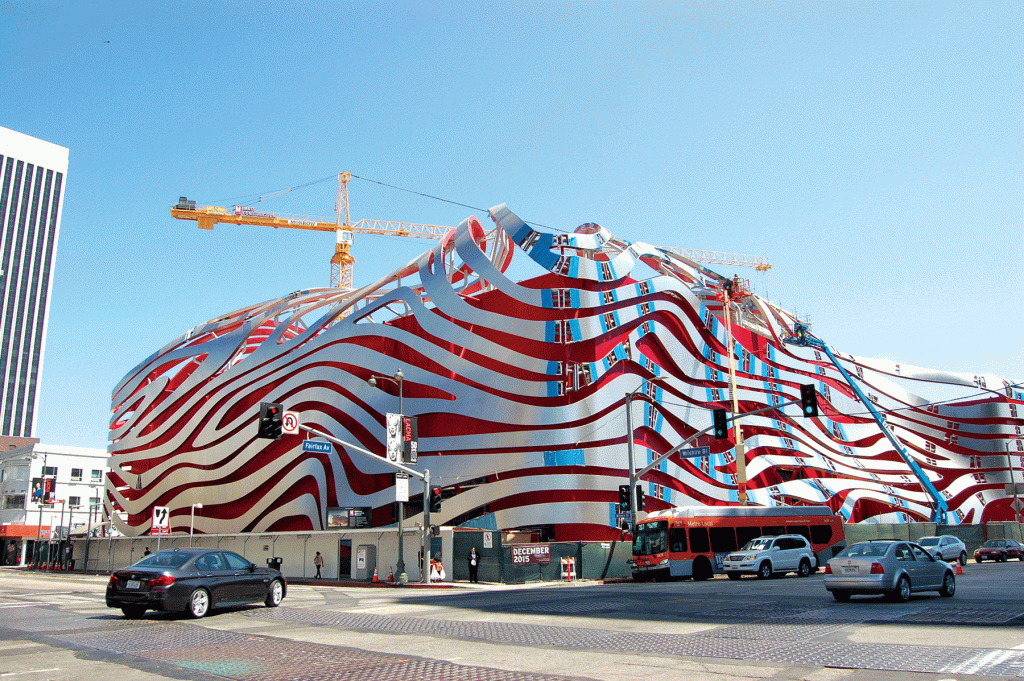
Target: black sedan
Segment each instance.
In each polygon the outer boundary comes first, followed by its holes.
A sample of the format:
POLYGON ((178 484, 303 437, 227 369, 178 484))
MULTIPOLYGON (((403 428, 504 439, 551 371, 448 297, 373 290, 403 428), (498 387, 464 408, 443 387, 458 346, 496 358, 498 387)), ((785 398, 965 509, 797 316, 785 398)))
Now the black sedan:
POLYGON ((186 611, 194 618, 201 618, 213 607, 227 607, 262 601, 268 607, 278 607, 286 594, 286 582, 279 570, 255 565, 237 554, 227 551, 200 549, 173 549, 150 554, 134 564, 112 573, 106 591, 107 607, 120 608, 127 618, 139 618, 148 610, 173 611, 186 611))

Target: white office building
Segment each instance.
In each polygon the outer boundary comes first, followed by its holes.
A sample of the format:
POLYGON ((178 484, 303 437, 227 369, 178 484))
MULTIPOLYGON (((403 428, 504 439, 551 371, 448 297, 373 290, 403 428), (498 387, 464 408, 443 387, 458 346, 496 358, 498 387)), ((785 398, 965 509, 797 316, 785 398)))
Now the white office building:
POLYGON ((102 503, 108 456, 104 449, 34 444, 0 453, 0 565, 25 565, 39 555, 36 549, 36 540, 40 541, 42 555, 52 555, 55 546, 70 534, 99 533, 105 528, 102 503))
POLYGON ((0 307, 0 374, 4 383, 0 396, 0 435, 31 438, 35 430, 38 400, 38 381, 42 366, 54 268, 68 162, 68 149, 0 126, 0 226, 3 232, 0 247, 0 287, 3 297, 0 307))

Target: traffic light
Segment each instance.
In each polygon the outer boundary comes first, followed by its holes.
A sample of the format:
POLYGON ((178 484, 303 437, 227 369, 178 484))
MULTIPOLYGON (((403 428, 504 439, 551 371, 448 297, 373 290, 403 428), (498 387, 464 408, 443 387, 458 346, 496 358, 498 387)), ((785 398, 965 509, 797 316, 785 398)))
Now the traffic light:
POLYGON ((433 514, 441 511, 442 496, 442 492, 441 488, 432 488, 430 494, 430 498, 429 502, 430 506, 430 510, 433 514))
POLYGON ((728 439, 729 435, 728 420, 726 409, 715 409, 713 412, 713 421, 714 425, 713 430, 715 439, 728 439))
POLYGON ((619 486, 619 511, 630 511, 629 484, 619 486))
POLYGON ((811 385, 801 385, 801 402, 804 416, 809 417, 814 417, 818 416, 818 410, 815 387, 812 383, 811 385))
POLYGON ((636 484, 636 495, 637 511, 643 511, 644 509, 645 496, 641 484, 636 484))
POLYGON ((281 403, 265 402, 261 402, 260 409, 260 417, 258 429, 257 438, 279 440, 282 435, 282 425, 283 407, 281 403))

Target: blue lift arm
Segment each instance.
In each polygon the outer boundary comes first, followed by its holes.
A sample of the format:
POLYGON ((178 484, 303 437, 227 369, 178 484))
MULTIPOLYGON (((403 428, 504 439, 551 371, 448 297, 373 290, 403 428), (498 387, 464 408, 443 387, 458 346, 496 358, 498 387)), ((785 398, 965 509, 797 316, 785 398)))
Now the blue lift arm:
POLYGON ((932 521, 938 524, 947 524, 948 505, 940 493, 934 486, 919 464, 911 457, 904 446, 900 443, 886 426, 882 416, 833 354, 825 343, 809 334, 805 325, 797 324, 794 327, 794 336, 785 338, 784 342, 794 345, 809 347, 823 351, 841 374, 860 400, 868 409, 880 429, 915 475, 926 493, 932 499, 932 521))

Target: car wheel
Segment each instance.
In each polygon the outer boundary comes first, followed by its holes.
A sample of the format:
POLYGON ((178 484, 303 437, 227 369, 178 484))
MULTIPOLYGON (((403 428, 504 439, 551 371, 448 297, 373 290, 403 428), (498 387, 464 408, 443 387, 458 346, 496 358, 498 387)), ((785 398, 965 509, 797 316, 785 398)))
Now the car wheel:
POLYGON ((120 607, 126 619, 139 619, 145 614, 146 608, 142 606, 134 606, 127 605, 120 607))
POLYGON ((210 597, 208 592, 202 588, 195 589, 189 598, 188 606, 188 610, 191 617, 197 619, 204 617, 208 612, 210 605, 210 597))
MULTIPOLYGON (((968 560, 966 552, 961 552, 960 556, 959 557, 959 562, 961 566, 966 566, 968 560)), ((1024 560, 1024 558, 1021 559, 1024 560)))
POLYGON ((955 578, 952 572, 947 572, 944 576, 942 586, 939 592, 942 597, 952 597, 955 593, 956 587, 955 582, 955 578))
POLYGON ((271 584, 264 604, 268 607, 277 607, 283 599, 284 595, 284 588, 281 581, 275 579, 271 584))
POLYGON ((1006 554, 1003 554, 999 556, 999 562, 1007 562, 1007 558, 1006 554))
POLYGON ((802 559, 799 564, 797 573, 798 577, 805 577, 809 576, 811 572, 811 568, 810 561, 806 559, 802 559))
POLYGON ((741 578, 741 574, 737 572, 728 572, 727 575, 729 579, 735 581, 740 579, 741 578))
POLYGON ((837 590, 833 590, 832 594, 836 601, 843 602, 848 602, 852 596, 849 592, 837 590))
POLYGON ((761 563, 758 569, 757 575, 758 579, 762 579, 762 580, 770 578, 772 574, 772 568, 768 560, 761 563))
POLYGON ((909 578, 905 575, 901 575, 898 580, 895 589, 889 594, 891 599, 898 602, 905 602, 909 600, 911 595, 911 586, 909 578))

